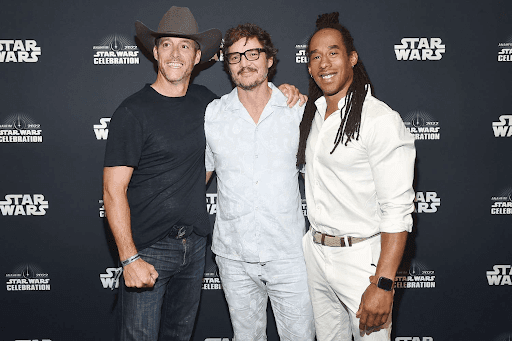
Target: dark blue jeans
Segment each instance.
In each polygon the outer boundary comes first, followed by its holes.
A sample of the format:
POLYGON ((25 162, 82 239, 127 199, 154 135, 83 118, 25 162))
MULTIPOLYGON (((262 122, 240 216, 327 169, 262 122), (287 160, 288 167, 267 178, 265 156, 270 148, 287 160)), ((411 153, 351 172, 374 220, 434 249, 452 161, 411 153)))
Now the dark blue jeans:
POLYGON ((192 333, 200 298, 205 261, 205 252, 206 238, 193 233, 186 238, 178 239, 169 235, 151 246, 138 252, 141 258, 154 266, 159 275, 154 287, 149 289, 127 288, 124 284, 124 280, 121 281, 117 311, 117 334, 118 340, 149 341, 189 341, 192 333))

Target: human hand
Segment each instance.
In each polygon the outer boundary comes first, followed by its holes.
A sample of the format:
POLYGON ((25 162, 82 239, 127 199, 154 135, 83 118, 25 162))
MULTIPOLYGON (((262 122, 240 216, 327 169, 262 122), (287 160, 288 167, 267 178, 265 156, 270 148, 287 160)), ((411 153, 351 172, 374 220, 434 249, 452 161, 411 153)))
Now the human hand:
POLYGON ((126 287, 135 287, 140 288, 153 287, 158 277, 158 273, 155 269, 154 266, 144 261, 144 260, 140 258, 135 261, 125 266, 123 272, 124 279, 126 287))
POLYGON ((308 97, 305 95, 301 94, 299 90, 295 86, 288 84, 283 84, 278 87, 281 92, 288 98, 287 103, 287 104, 290 108, 294 106, 298 101, 300 106, 304 105, 307 101, 308 97))
POLYGON ((393 299, 393 291, 386 291, 377 287, 377 281, 376 276, 370 276, 370 284, 365 291, 362 296, 358 311, 356 313, 356 317, 360 319, 359 329, 364 333, 370 334, 372 332, 380 330, 388 320, 392 309, 393 299))

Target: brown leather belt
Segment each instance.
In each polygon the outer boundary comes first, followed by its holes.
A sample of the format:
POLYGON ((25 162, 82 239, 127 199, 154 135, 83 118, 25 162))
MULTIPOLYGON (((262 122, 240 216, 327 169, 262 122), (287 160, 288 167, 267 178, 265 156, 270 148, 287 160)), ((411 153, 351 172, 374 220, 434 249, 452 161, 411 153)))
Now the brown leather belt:
POLYGON ((310 230, 312 234, 314 243, 320 244, 325 246, 336 247, 348 247, 360 242, 367 240, 376 236, 380 235, 380 232, 373 235, 369 237, 363 237, 339 236, 335 236, 319 232, 310 227, 310 230))

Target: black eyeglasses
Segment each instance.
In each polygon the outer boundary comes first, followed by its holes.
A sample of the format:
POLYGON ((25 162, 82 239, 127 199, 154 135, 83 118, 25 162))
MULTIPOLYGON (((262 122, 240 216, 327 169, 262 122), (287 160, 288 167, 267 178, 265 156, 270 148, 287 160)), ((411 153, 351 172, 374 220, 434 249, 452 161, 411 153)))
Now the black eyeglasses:
POLYGON ((248 61, 253 61, 259 59, 260 53, 265 52, 266 52, 266 50, 262 48, 258 48, 254 49, 249 49, 242 53, 238 52, 229 53, 225 55, 229 64, 235 64, 240 63, 243 54, 248 61))

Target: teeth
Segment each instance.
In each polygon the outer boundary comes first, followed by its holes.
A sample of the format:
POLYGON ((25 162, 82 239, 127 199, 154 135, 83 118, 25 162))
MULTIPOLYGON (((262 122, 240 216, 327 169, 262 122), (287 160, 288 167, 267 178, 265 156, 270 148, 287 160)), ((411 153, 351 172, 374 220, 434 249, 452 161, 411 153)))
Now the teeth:
POLYGON ((332 74, 328 74, 330 75, 326 75, 320 76, 324 79, 329 79, 333 77, 335 75, 332 74))
POLYGON ((183 65, 179 63, 169 63, 168 65, 172 67, 180 67, 183 65))

